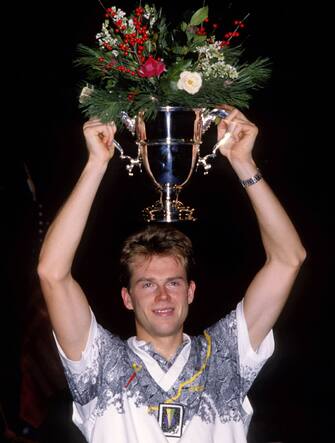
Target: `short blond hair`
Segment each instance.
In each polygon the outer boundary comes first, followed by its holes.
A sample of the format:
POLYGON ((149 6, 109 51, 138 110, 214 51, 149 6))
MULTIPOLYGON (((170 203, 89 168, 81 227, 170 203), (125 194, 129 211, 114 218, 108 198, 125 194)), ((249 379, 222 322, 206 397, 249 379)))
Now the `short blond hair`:
POLYGON ((147 258, 157 255, 164 256, 171 256, 177 258, 182 263, 185 268, 188 281, 190 281, 194 265, 194 259, 192 243, 189 237, 179 230, 169 225, 148 225, 147 227, 127 238, 123 245, 120 259, 121 271, 120 276, 122 286, 129 287, 131 275, 131 269, 130 265, 134 262, 135 257, 140 256, 147 258))

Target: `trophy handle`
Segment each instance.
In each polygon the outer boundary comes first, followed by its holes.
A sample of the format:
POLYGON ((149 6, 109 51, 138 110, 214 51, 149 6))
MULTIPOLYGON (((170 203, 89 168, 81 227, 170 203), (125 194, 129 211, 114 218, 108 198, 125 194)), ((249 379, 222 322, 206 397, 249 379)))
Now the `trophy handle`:
POLYGON ((136 165, 137 166, 141 169, 141 161, 140 150, 138 149, 137 159, 136 157, 135 159, 130 156, 124 154, 123 148, 121 146, 119 142, 117 142, 114 138, 113 142, 117 150, 119 151, 121 159, 129 161, 129 162, 126 166, 127 171, 129 176, 133 176, 133 169, 136 165))
MULTIPOLYGON (((141 159, 140 150, 138 147, 137 158, 134 159, 130 156, 124 154, 124 151, 119 142, 114 139, 113 143, 120 154, 120 158, 129 162, 126 166, 127 171, 129 176, 133 176, 133 169, 136 165, 141 169, 142 160, 141 159)), ((133 135, 135 135, 135 118, 131 118, 125 111, 121 111, 120 116, 122 122, 131 133, 133 135)))
MULTIPOLYGON (((212 166, 208 161, 216 156, 217 151, 220 147, 222 145, 227 141, 231 134, 226 133, 214 146, 211 153, 203 157, 198 156, 197 167, 202 166, 204 169, 204 175, 208 174, 209 170, 212 166)), ((202 120, 202 133, 206 132, 214 120, 218 117, 222 119, 228 116, 229 113, 223 109, 216 108, 214 109, 203 113, 202 120)))

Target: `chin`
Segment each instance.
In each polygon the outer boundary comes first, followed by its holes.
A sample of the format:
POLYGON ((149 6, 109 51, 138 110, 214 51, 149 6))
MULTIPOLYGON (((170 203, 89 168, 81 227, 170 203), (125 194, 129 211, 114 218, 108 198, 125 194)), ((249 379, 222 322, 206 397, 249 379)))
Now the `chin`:
POLYGON ((164 328, 156 328, 152 331, 155 336, 160 337, 167 337, 174 336, 182 332, 182 327, 175 328, 177 327, 172 328, 166 327, 167 328, 162 327, 164 328))

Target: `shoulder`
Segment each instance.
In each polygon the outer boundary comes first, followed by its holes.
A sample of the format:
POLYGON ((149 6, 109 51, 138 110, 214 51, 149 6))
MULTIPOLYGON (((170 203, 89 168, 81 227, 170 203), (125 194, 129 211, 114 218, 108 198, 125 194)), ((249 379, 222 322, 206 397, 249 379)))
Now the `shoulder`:
POLYGON ((224 317, 209 327, 204 331, 204 335, 208 334, 212 339, 212 340, 217 341, 217 340, 221 341, 224 339, 228 341, 228 342, 236 339, 237 335, 237 316, 236 309, 234 309, 224 317))

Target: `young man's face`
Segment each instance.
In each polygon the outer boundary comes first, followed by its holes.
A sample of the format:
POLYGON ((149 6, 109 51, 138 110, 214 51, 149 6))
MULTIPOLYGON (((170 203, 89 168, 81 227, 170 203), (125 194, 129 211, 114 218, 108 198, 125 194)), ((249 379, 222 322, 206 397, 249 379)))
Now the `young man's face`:
POLYGON ((134 309, 137 335, 139 339, 153 342, 155 338, 164 337, 181 336, 183 329, 183 325, 188 313, 188 306, 193 300, 195 288, 195 282, 187 282, 186 272, 182 262, 176 258, 171 256, 161 256, 155 255, 147 259, 142 256, 136 257, 131 267, 131 272, 130 289, 122 288, 122 298, 127 309, 134 309))

